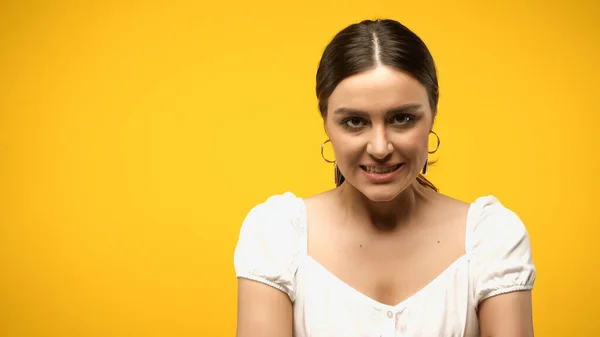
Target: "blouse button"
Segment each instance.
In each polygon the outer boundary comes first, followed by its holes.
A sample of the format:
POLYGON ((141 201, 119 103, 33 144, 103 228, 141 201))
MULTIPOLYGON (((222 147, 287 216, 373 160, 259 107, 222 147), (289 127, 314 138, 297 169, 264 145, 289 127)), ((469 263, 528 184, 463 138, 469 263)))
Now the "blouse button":
POLYGON ((394 315, 392 311, 388 311, 387 315, 389 317, 387 318, 392 318, 394 315))

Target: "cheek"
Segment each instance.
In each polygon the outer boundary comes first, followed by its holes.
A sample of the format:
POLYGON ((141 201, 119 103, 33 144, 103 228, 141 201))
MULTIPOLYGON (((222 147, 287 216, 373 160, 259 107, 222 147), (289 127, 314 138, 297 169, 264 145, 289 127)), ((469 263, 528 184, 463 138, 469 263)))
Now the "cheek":
POLYGON ((360 161, 363 158, 365 149, 364 142, 358 137, 346 137, 342 136, 340 137, 336 137, 336 141, 334 147, 333 147, 338 165, 342 166, 349 165, 353 165, 360 161))
POLYGON ((428 146, 427 145, 427 135, 422 132, 412 132, 407 134, 398 134, 392 141, 395 149, 404 157, 409 158, 413 158, 423 156, 426 154, 428 146))

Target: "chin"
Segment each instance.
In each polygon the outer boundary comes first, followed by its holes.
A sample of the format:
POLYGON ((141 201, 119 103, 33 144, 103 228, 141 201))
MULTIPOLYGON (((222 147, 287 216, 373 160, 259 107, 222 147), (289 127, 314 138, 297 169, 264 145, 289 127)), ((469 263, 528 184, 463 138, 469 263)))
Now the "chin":
POLYGON ((365 188, 359 188, 359 191, 372 202, 389 202, 394 200, 402 191, 396 186, 390 185, 373 185, 365 188))

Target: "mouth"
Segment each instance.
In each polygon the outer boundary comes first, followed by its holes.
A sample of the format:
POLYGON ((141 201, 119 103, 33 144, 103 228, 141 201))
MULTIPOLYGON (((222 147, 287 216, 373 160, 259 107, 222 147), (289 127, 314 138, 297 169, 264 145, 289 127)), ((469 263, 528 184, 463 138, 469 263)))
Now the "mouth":
POLYGON ((383 175, 384 174, 388 174, 394 172, 399 169, 402 165, 403 164, 396 164, 398 165, 386 166, 372 166, 360 165, 361 169, 367 173, 372 174, 379 174, 383 175))

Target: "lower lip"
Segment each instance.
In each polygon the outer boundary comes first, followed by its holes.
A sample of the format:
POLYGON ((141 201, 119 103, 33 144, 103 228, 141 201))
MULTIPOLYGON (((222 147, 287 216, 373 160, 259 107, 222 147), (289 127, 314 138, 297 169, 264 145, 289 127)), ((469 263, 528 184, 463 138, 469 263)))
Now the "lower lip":
POLYGON ((405 164, 401 164, 397 169, 391 172, 383 173, 370 173, 361 168, 360 169, 367 178, 373 182, 379 183, 383 183, 391 181, 395 179, 404 165, 405 164))

